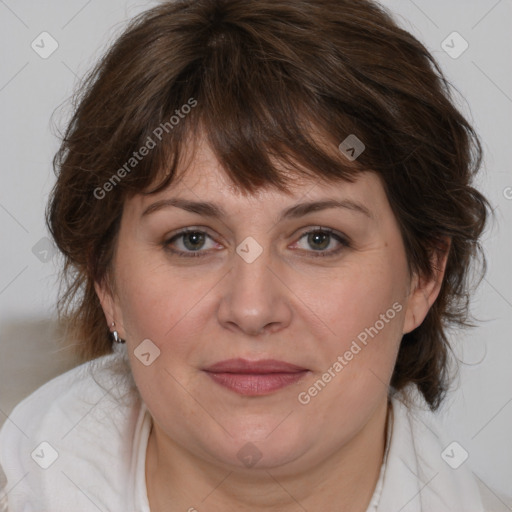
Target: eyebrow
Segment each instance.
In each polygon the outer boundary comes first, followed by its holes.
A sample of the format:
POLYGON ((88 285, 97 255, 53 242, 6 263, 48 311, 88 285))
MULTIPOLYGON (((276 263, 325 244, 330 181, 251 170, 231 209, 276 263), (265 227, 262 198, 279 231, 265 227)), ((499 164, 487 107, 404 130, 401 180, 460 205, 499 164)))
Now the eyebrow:
MULTIPOLYGON (((313 212, 319 211, 332 208, 341 208, 350 210, 364 215, 373 220, 376 219, 370 210, 362 204, 348 199, 339 200, 333 199, 318 200, 320 201, 300 203, 292 206, 284 210, 279 217, 278 222, 287 219, 292 219, 301 217, 313 212)), ((181 198, 171 198, 158 201, 148 206, 143 212, 141 218, 164 208, 173 207, 179 208, 189 212, 217 219, 225 218, 229 215, 220 205, 206 201, 193 201, 181 198)))

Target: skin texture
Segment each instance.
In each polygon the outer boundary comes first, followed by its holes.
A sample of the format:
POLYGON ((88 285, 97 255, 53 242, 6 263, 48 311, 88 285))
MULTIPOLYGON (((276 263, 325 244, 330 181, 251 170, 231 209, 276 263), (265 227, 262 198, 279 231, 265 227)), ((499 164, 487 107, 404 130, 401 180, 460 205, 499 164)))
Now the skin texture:
POLYGON ((108 324, 114 322, 119 333, 126 341, 135 381, 154 421, 148 446, 146 476, 151 510, 268 511, 329 510, 365 512, 376 484, 384 452, 388 388, 402 335, 419 326, 438 294, 444 270, 445 258, 441 258, 438 274, 430 282, 408 274, 405 251, 399 229, 378 174, 363 172, 355 183, 326 184, 298 179, 287 194, 268 188, 253 196, 240 194, 230 184, 208 146, 201 141, 182 180, 163 191, 151 196, 136 195, 125 203, 113 266, 112 287, 97 283, 97 289, 108 324), (282 360, 310 370, 301 381, 264 396, 244 397, 213 382, 203 369, 216 362, 235 357, 282 360), (348 349, 360 333, 376 323, 394 305, 398 311, 308 404, 299 403, 298 394, 307 391, 348 349), (324 209, 298 218, 277 221, 281 211, 292 205, 327 198, 348 199, 366 206, 372 218, 350 208, 324 209), (169 206, 141 215, 148 205, 173 197, 218 203, 229 215, 218 220, 169 206), (144 366, 133 353, 143 339, 150 339, 162 352, 150 366, 144 366), (238 255, 235 249, 250 235, 264 251, 250 264, 238 255), (333 237, 320 240, 303 235, 319 227, 330 228, 351 241, 345 247, 333 237), (256 446, 261 457, 255 466, 248 468, 237 454, 249 443, 256 446), (167 245, 166 241, 187 226, 207 233, 203 245, 186 235, 167 245), (192 252, 196 246, 206 257, 188 257, 171 254, 170 249, 192 252), (341 248, 335 256, 317 257, 317 253, 330 254, 341 248))

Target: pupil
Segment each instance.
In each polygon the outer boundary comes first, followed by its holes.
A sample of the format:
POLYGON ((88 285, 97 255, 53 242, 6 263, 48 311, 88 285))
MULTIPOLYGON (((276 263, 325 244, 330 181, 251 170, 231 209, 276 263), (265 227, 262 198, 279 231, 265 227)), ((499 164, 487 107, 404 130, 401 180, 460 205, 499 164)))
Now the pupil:
POLYGON ((191 250, 199 248, 199 247, 195 246, 197 245, 201 246, 204 242, 204 235, 200 233, 196 232, 195 232, 187 234, 184 238, 184 244, 187 248, 191 250), (193 240, 191 244, 186 243, 190 240, 193 240))
POLYGON ((328 246, 328 239, 330 235, 323 233, 317 233, 319 232, 311 234, 310 233, 309 240, 313 245, 317 244, 319 239, 323 240, 323 245, 321 241, 319 242, 321 245, 320 249, 322 249, 328 246))

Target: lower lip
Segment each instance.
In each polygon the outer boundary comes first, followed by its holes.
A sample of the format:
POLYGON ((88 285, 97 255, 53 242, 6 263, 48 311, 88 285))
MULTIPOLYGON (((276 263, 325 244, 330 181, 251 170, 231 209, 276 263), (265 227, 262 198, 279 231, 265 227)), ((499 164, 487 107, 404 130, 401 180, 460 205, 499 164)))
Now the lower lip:
POLYGON ((297 382, 303 378, 308 370, 291 373, 248 374, 220 373, 206 372, 214 381, 223 386, 242 395, 251 396, 258 396, 265 395, 283 388, 297 382))

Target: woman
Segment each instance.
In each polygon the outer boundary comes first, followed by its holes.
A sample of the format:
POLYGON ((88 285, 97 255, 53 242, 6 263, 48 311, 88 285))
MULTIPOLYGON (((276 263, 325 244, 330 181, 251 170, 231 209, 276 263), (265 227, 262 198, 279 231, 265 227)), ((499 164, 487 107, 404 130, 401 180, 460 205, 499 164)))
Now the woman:
POLYGON ((44 385, 17 407, 0 433, 0 460, 11 488, 7 496, 11 511, 150 511, 302 510, 438 512, 507 510, 506 498, 495 495, 464 464, 464 448, 456 442, 448 445, 422 409, 437 410, 449 385, 447 326, 466 324, 468 276, 488 214, 488 201, 471 185, 480 163, 480 144, 472 128, 451 103, 448 85, 428 51, 375 3, 326 0, 187 0, 168 2, 137 17, 87 79, 55 162, 57 181, 48 206, 48 226, 65 259, 66 290, 60 305, 86 363, 44 385))

